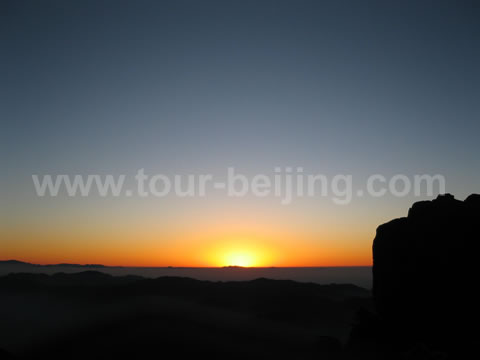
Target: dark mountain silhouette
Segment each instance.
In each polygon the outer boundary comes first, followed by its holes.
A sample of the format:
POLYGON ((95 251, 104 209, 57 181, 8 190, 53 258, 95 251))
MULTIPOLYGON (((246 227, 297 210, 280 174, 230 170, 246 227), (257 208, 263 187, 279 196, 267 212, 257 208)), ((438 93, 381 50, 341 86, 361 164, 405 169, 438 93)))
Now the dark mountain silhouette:
POLYGON ((12 265, 21 266, 25 266, 46 267, 64 267, 85 268, 103 268, 106 266, 99 264, 77 264, 69 263, 49 264, 45 265, 35 264, 30 263, 16 260, 0 260, 0 266, 12 265))
POLYGON ((275 296, 285 295, 300 296, 320 296, 335 300, 342 300, 353 297, 370 297, 370 291, 351 284, 333 284, 321 285, 313 283, 303 283, 287 280, 273 280, 262 278, 250 281, 213 282, 181 277, 162 277, 155 279, 147 279, 140 276, 114 276, 96 271, 85 271, 78 273, 57 273, 52 275, 24 273, 15 273, 0 277, 0 293, 12 290, 21 290, 30 291, 35 290, 52 292, 56 290, 69 289, 77 289, 83 291, 87 288, 104 288, 108 285, 111 292, 113 287, 122 292, 132 291, 137 294, 183 295, 194 296, 204 292, 211 292, 218 296, 232 292, 239 296, 244 296, 251 292, 255 292, 256 297, 269 294, 275 296))
POLYGON ((3 265, 33 265, 29 263, 16 260, 0 260, 0 266, 3 265))
POLYGON ((0 262, 0 276, 12 273, 20 273, 53 274, 61 272, 66 273, 75 273, 90 270, 100 271, 115 276, 137 275, 149 278, 155 278, 167 276, 176 277, 187 277, 201 280, 220 281, 247 281, 259 278, 264 278, 281 280, 288 279, 300 282, 313 282, 319 284, 334 283, 353 284, 370 289, 372 285, 371 266, 345 267, 270 267, 266 268, 262 267, 186 267, 130 267, 99 265, 61 264, 43 265, 33 264, 12 260, 0 262))
POLYGON ((480 195, 471 195, 464 201, 457 200, 450 194, 438 196, 435 200, 418 202, 411 207, 407 217, 393 220, 378 227, 373 244, 373 294, 377 315, 364 313, 358 318, 350 340, 350 346, 372 358, 372 354, 381 359, 405 358, 410 359, 463 358, 474 349, 473 345, 476 340, 476 332, 472 331, 472 325, 476 327, 478 323, 477 266, 480 235, 480 195))
POLYGON ((325 359, 336 359, 343 347, 337 338, 345 339, 348 334, 352 317, 361 307, 371 307, 371 292, 355 285, 341 284, 324 285, 261 278, 249 281, 212 282, 179 277, 144 278, 137 276, 112 276, 98 271, 85 271, 78 273, 59 273, 52 275, 24 273, 14 273, 0 278, 0 347, 22 358, 28 359, 47 356, 52 359, 99 358, 145 358, 156 352, 160 357, 191 358, 202 356, 233 359, 250 358, 286 358, 307 359, 323 354, 325 359))

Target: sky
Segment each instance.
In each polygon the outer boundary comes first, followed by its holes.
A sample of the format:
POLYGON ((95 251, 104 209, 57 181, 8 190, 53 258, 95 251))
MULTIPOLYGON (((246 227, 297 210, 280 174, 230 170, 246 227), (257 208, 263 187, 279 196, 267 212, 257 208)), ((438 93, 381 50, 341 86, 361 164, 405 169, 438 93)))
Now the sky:
POLYGON ((302 167, 307 174, 350 174, 358 185, 373 174, 392 175, 441 174, 446 178, 446 190, 460 199, 480 190, 479 142, 480 48, 480 5, 474 1, 21 1, 6 0, 0 4, 0 46, 1 190, 0 259, 16 259, 38 263, 96 263, 132 266, 342 266, 371 264, 371 245, 377 225, 406 214, 413 201, 430 199, 438 195, 359 197, 344 206, 333 203, 332 196, 299 198, 283 206, 275 196, 232 198, 217 190, 203 197, 75 196, 38 197, 31 175, 125 175, 131 181, 139 168, 150 174, 210 174, 224 178, 228 167, 248 176, 273 173, 275 167, 302 167))

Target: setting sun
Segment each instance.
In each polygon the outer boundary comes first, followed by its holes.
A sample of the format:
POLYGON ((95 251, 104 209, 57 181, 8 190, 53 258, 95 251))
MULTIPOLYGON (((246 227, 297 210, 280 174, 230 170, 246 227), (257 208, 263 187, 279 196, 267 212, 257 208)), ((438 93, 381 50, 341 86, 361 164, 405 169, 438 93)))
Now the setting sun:
POLYGON ((225 256, 225 266, 236 266, 247 267, 254 266, 255 264, 254 258, 251 254, 243 252, 236 252, 234 253, 230 253, 225 256))
POLYGON ((203 241, 208 242, 212 245, 199 249, 197 252, 201 257, 205 266, 222 267, 230 266, 249 267, 258 267, 273 266, 270 264, 275 264, 278 260, 277 254, 278 250, 274 246, 269 239, 260 235, 251 233, 249 234, 229 234, 224 232, 219 234, 213 234, 203 241))

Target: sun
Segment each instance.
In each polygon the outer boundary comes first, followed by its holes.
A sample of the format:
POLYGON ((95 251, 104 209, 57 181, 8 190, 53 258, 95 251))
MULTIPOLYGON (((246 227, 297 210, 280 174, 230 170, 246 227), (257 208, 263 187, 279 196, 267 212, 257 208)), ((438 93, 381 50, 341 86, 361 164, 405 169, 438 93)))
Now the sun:
POLYGON ((244 252, 234 252, 226 254, 225 259, 225 266, 232 266, 249 267, 254 266, 255 262, 254 256, 252 254, 244 252))

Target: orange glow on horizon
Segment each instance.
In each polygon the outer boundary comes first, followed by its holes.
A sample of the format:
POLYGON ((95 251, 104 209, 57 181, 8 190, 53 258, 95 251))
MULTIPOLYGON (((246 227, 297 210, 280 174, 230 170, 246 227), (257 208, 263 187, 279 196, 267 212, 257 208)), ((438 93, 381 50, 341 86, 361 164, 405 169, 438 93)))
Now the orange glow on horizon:
MULTIPOLYGON (((39 264, 73 263, 80 264, 101 264, 107 266, 146 267, 221 267, 230 266, 253 267, 324 267, 347 266, 371 266, 371 247, 363 245, 361 241, 354 241, 347 235, 331 233, 317 234, 299 233, 295 235, 285 232, 250 231, 241 235, 222 229, 201 229, 205 235, 199 236, 200 230, 189 233, 172 234, 149 231, 140 231, 107 232, 96 228, 91 231, 75 231, 58 228, 54 229, 38 229, 0 231, 0 237, 7 240, 1 247, 1 260, 13 259, 39 264)), ((365 236, 364 244, 370 242, 369 237, 365 236)))

